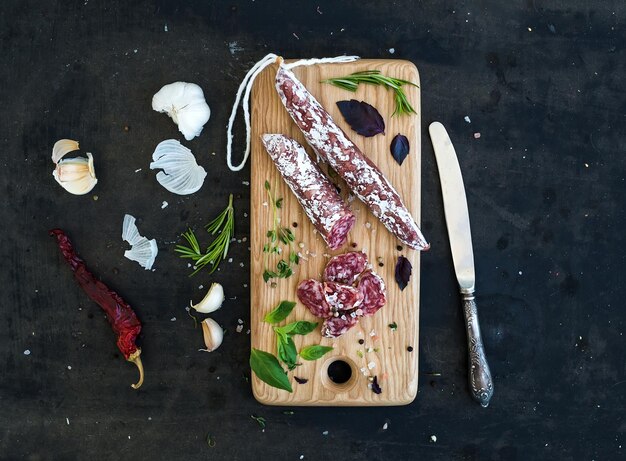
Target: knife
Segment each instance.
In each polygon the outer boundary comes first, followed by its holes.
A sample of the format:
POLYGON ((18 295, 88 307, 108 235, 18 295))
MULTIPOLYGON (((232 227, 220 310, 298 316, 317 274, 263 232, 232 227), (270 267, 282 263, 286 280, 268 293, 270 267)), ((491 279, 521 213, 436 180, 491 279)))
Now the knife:
POLYGON ((487 362, 479 326, 475 296, 475 271, 468 209, 463 180, 456 153, 448 134, 443 125, 437 121, 428 126, 438 167, 443 197, 445 217, 447 226, 455 271, 461 294, 467 334, 469 363, 469 384, 473 398, 480 403, 482 407, 487 407, 493 394, 493 383, 491 373, 487 362))

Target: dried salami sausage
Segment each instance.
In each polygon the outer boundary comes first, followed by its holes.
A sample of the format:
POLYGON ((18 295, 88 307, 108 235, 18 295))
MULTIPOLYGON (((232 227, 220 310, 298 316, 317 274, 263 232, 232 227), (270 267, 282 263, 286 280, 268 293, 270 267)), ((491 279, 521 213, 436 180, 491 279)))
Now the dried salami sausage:
POLYGON ((362 303, 363 299, 362 295, 359 290, 351 286, 341 284, 334 282, 324 282, 324 293, 325 299, 329 306, 332 312, 352 310, 357 307, 362 303))
POLYGON ((337 255, 331 258, 327 264, 323 276, 324 280, 348 285, 352 285, 361 273, 365 270, 367 263, 367 258, 366 254, 360 251, 355 251, 337 255))
POLYGON ((356 221, 355 217, 339 195, 335 188, 311 159, 303 147, 292 139, 280 134, 264 134, 262 138, 263 144, 283 178, 297 198, 309 219, 331 249, 336 249, 345 243, 348 234, 356 221))
POLYGON ((325 159, 329 164, 346 182, 355 195, 366 204, 374 215, 400 240, 412 248, 425 251, 429 246, 419 228, 397 192, 373 162, 363 154, 334 121, 330 115, 296 77, 291 71, 280 65, 276 78, 276 88, 281 99, 291 117, 303 133, 307 141, 321 158, 325 159))
POLYGON ((360 308, 365 316, 372 315, 376 313, 386 302, 386 288, 384 282, 380 276, 372 271, 366 271, 359 280, 357 287, 362 298, 362 302, 360 308))
POLYGON ((329 338, 336 338, 342 335, 358 323, 359 317, 354 310, 351 312, 342 314, 335 317, 327 318, 323 323, 321 329, 322 336, 329 338))
POLYGON ((312 314, 318 317, 325 318, 332 316, 331 308, 326 299, 324 289, 324 284, 314 279, 309 279, 301 281, 297 288, 297 297, 309 310, 312 314))

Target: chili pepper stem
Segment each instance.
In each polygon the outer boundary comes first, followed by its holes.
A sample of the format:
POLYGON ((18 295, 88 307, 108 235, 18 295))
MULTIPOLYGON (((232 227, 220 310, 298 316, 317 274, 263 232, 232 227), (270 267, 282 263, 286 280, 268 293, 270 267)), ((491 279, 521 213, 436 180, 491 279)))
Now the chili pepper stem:
POLYGON ((144 379, 144 371, 142 363, 140 356, 141 352, 141 349, 137 349, 137 351, 130 356, 129 355, 128 361, 134 363, 137 367, 139 371, 139 381, 135 384, 130 385, 134 389, 140 388, 143 383, 144 379))

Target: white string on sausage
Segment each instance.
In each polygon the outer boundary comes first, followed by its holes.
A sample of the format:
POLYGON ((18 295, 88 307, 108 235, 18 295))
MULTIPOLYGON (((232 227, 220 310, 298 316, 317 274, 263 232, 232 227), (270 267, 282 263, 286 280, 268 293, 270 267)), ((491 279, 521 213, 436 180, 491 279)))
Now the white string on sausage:
MULTIPOLYGON (((242 81, 238 89, 233 107, 229 119, 227 129, 227 165, 231 171, 240 171, 246 164, 250 152, 251 132, 249 104, 249 99, 253 83, 257 76, 268 66, 274 63, 279 56, 273 53, 269 53, 255 64, 248 72, 242 81), (240 100, 243 107, 244 120, 246 129, 246 147, 242 161, 239 165, 233 165, 232 160, 232 146, 233 136, 232 132, 234 123, 239 106, 240 100)), ((291 63, 283 64, 284 68, 291 69, 300 66, 307 66, 328 63, 342 63, 351 62, 359 59, 359 56, 339 56, 328 58, 315 58, 298 60, 291 63)))

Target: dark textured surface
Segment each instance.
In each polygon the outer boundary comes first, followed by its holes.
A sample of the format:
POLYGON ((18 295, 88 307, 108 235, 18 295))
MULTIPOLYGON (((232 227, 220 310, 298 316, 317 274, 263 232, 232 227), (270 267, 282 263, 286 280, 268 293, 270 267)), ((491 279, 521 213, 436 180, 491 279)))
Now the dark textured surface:
POLYGON ((239 2, 3 1, 0 7, 0 134, 2 209, 0 351, 0 459, 300 459, 438 459, 447 460, 624 460, 626 375, 623 304, 625 155, 625 9, 622 1, 426 2, 239 2), (224 206, 229 192, 237 193, 237 236, 248 234, 248 169, 236 175, 225 168, 225 127, 237 84, 251 64, 270 50, 291 57, 330 56, 346 53, 385 58, 412 59, 421 71, 423 135, 423 228, 433 247, 423 258, 419 395, 408 407, 363 409, 296 408, 293 415, 255 403, 245 378, 248 374, 249 336, 234 333, 239 317, 248 325, 248 245, 235 244, 232 261, 218 275, 230 298, 214 317, 229 329, 224 345, 212 355, 196 352, 203 339, 183 310, 190 297, 198 299, 213 278, 205 274, 190 279, 171 245, 188 225, 197 228, 224 206), (495 395, 488 410, 471 401, 467 392, 465 336, 444 224, 437 171, 427 133, 428 122, 440 120, 449 128, 464 172, 473 227, 482 330, 495 382, 495 395), (150 109, 151 96, 164 84, 178 79, 200 83, 214 113, 200 137, 187 143, 208 170, 208 180, 198 193, 180 199, 157 184, 147 166, 155 145, 165 138, 181 138, 169 118, 150 109), (138 393, 128 386, 136 379, 135 368, 118 357, 113 335, 97 307, 77 288, 46 229, 56 226, 66 229, 92 270, 133 304, 144 324, 142 339, 147 381, 138 393), (65 193, 51 178, 50 146, 63 136, 78 139, 84 151, 94 152, 99 183, 93 193, 80 198, 65 193), (121 224, 125 212, 136 215, 141 233, 158 239, 160 251, 153 273, 122 257, 121 224), (265 416, 268 426, 263 433, 250 414, 265 416), (204 442, 208 433, 216 440, 212 449, 204 442))

